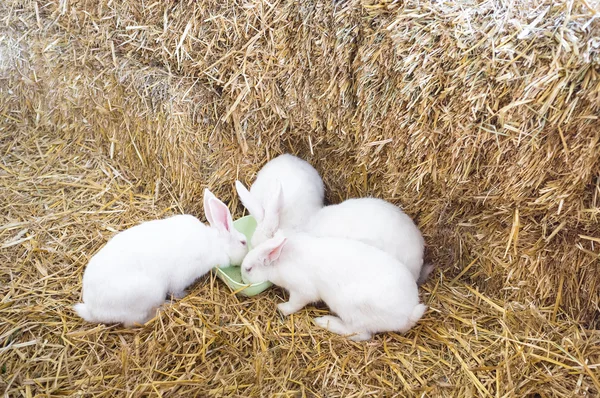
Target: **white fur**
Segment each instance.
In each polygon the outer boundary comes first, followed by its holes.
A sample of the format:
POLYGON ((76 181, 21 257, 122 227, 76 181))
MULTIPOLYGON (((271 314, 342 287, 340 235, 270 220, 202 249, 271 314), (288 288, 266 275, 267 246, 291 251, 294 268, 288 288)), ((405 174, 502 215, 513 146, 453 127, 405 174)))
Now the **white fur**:
POLYGON ((157 308, 165 301, 168 293, 180 298, 185 295, 185 288, 214 267, 241 263, 248 250, 245 236, 234 228, 231 215, 226 205, 214 197, 210 191, 205 190, 204 200, 206 216, 210 223, 210 227, 191 215, 179 215, 164 219, 145 222, 117 234, 90 260, 83 277, 83 303, 75 305, 74 309, 85 321, 107 323, 122 323, 126 326, 145 323, 153 316, 157 308))
POLYGON ((360 198, 356 199, 349 199, 339 204, 324 207, 312 218, 309 224, 305 227, 305 231, 316 237, 337 237, 358 240, 384 251, 394 257, 408 268, 414 280, 420 283, 424 281, 431 270, 429 266, 423 267, 424 240, 420 231, 411 218, 398 207, 384 200, 375 198, 360 198))
POLYGON ((385 252, 359 241, 329 237, 316 237, 303 233, 298 233, 285 237, 280 233, 250 251, 242 263, 242 274, 245 281, 251 283, 267 280, 289 291, 289 301, 278 305, 279 309, 285 316, 295 312, 312 302, 324 301, 337 316, 328 316, 314 319, 318 325, 338 334, 350 335, 353 340, 369 340, 374 333, 389 331, 405 332, 414 326, 426 310, 426 306, 419 303, 418 287, 407 268, 385 252))
POLYGON ((274 235, 278 229, 289 229, 294 230, 303 227, 316 212, 323 207, 324 195, 324 186, 320 175, 308 162, 289 154, 283 154, 269 161, 258 173, 255 181, 248 192, 241 182, 236 181, 236 189, 242 202, 249 212, 257 221, 257 228, 252 238, 252 245, 256 246, 274 235))

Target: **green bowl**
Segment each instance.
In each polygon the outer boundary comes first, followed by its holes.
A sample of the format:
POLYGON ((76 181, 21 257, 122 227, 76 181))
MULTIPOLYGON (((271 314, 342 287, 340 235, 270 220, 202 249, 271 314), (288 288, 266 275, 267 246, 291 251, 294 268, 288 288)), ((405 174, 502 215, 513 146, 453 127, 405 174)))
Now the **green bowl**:
MULTIPOLYGON (((213 271, 216 273, 217 277, 230 287, 235 293, 250 297, 260 293, 272 286, 272 282, 265 282, 253 284, 245 284, 242 280, 240 266, 228 266, 230 267, 218 268, 214 267, 213 271)), ((236 229, 244 234, 249 243, 257 225, 255 219, 251 216, 246 216, 234 221, 233 225, 236 229)))

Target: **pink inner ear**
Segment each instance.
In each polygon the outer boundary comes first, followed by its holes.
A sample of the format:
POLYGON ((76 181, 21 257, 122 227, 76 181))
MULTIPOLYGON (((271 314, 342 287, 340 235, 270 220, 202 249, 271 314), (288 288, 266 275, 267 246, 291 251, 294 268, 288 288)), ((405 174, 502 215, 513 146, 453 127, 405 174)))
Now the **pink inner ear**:
POLYGON ((211 206, 211 213, 216 223, 221 224, 228 232, 231 229, 229 211, 226 205, 218 200, 212 198, 210 202, 211 206))
POLYGON ((276 247, 269 252, 268 257, 270 261, 273 261, 277 259, 278 257, 279 252, 279 248, 277 247, 276 247))
POLYGON ((269 261, 273 261, 277 260, 280 256, 281 255, 281 251, 286 242, 287 238, 283 238, 278 245, 271 249, 268 253, 268 257, 269 261))

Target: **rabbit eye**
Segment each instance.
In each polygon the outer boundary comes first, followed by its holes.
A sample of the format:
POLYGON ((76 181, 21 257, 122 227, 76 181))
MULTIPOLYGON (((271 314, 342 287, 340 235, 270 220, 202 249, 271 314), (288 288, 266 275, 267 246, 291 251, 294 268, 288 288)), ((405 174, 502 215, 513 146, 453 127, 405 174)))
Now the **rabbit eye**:
POLYGON ((248 245, 246 244, 248 243, 244 240, 245 241, 241 241, 241 244, 244 246, 248 245))
POLYGON ((253 267, 247 267, 246 270, 246 272, 250 272, 251 271, 253 267))

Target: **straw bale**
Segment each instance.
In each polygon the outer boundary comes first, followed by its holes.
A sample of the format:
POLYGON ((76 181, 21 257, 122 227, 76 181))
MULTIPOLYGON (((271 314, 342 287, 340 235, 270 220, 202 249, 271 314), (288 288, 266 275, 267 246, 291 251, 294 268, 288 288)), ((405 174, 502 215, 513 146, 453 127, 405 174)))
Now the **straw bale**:
MULTIPOLYGON (((501 290, 507 297, 532 295, 541 304, 552 304, 558 299, 573 317, 593 323, 600 304, 600 273, 598 269, 598 191, 600 187, 600 130, 598 123, 600 100, 600 21, 594 8, 586 2, 519 1, 506 8, 499 3, 379 2, 241 2, 203 1, 142 3, 111 1, 48 4, 45 11, 65 34, 61 47, 74 49, 78 63, 90 62, 128 88, 128 95, 110 96, 100 108, 116 116, 118 125, 92 129, 95 135, 112 142, 115 156, 152 183, 163 177, 187 201, 196 203, 203 182, 228 200, 235 177, 248 182, 265 160, 287 150, 309 159, 323 174, 332 203, 351 196, 376 195, 400 204, 417 219, 431 243, 431 259, 453 275, 475 260, 465 276, 494 292, 501 290), (141 107, 130 99, 130 95, 144 99, 141 107)), ((92 127, 106 122, 104 114, 85 115, 92 127)), ((107 89, 99 87, 93 96, 108 96, 107 89)))
POLYGON ((470 3, 359 1, 324 2, 200 1, 81 1, 39 2, 7 0, 0 4, 0 264, 0 346, 0 390, 8 396, 58 395, 263 396, 597 396, 600 392, 599 282, 600 142, 599 27, 597 3, 532 1, 470 3), (298 153, 323 173, 331 203, 353 196, 376 195, 403 206, 425 232, 429 257, 439 267, 422 292, 431 310, 407 336, 387 333, 366 344, 351 343, 316 328, 309 320, 324 310, 319 305, 282 320, 274 308, 285 294, 276 288, 251 300, 232 296, 225 286, 210 276, 196 284, 187 298, 166 307, 141 331, 85 324, 69 308, 80 299, 80 279, 87 261, 114 233, 144 220, 182 211, 201 215, 201 190, 207 185, 242 215, 232 189, 236 177, 248 183, 266 160, 282 152, 298 153))

